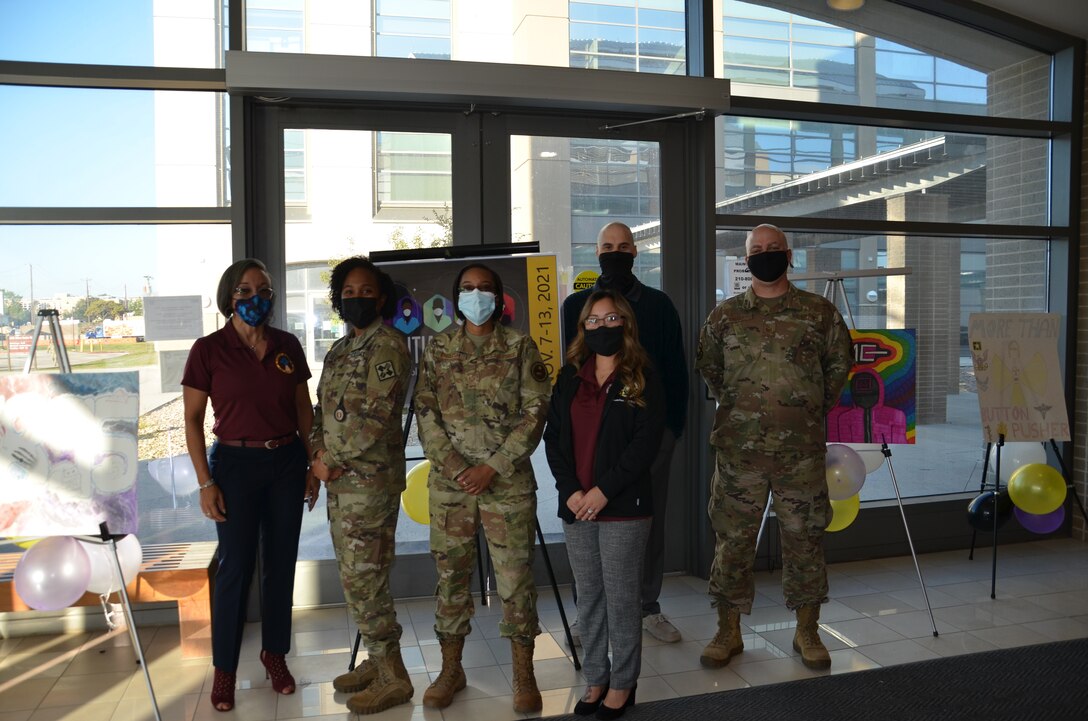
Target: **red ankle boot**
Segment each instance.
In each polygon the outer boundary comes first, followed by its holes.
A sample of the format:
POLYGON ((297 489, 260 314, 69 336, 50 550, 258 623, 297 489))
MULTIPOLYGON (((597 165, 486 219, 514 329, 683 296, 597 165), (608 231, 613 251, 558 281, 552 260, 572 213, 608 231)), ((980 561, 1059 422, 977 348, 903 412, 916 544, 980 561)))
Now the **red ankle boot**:
POLYGON ((234 706, 234 697, 236 682, 236 673, 232 672, 225 672, 215 667, 213 686, 211 694, 211 703, 216 710, 221 712, 230 711, 234 706))
POLYGON ((288 669, 283 654, 277 654, 262 650, 259 659, 266 669, 266 678, 271 678, 274 690, 278 693, 286 695, 293 694, 296 689, 295 680, 288 669))

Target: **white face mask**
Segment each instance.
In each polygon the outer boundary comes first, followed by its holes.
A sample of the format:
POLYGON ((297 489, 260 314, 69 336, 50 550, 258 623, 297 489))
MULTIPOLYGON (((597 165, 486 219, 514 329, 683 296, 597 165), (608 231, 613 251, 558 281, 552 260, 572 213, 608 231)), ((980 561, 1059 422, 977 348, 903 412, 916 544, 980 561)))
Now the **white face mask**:
POLYGON ((444 311, 442 307, 435 307, 433 310, 434 315, 436 318, 440 318, 444 315, 444 311))
POLYGON ((405 318, 411 317, 412 311, 411 313, 411 309, 404 309, 402 312, 404 317, 407 317, 405 318))
POLYGON ((458 297, 458 308, 467 319, 475 325, 482 326, 490 319, 494 312, 496 297, 494 293, 475 289, 471 291, 462 290, 458 297))

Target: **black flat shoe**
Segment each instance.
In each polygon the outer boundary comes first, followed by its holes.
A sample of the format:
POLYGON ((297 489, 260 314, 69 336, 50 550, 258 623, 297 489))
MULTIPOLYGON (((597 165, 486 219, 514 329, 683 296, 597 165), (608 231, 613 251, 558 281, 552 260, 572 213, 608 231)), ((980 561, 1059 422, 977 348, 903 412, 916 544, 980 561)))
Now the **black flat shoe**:
POLYGON ((608 691, 608 686, 604 686, 597 698, 596 701, 590 702, 579 700, 574 707, 574 713, 581 716, 589 716, 594 714, 601 705, 604 698, 608 691))
POLYGON ((595 718, 601 721, 612 721, 623 716, 628 707, 634 706, 637 687, 637 683, 632 689, 625 702, 620 708, 614 708, 601 703, 595 714, 595 718))

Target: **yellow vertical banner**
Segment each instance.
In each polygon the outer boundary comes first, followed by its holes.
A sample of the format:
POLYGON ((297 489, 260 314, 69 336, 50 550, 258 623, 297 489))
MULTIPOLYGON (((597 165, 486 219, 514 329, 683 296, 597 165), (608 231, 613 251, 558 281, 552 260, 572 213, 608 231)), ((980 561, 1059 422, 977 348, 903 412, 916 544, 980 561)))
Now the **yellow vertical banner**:
POLYGON ((526 258, 526 268, 529 315, 529 333, 536 343, 553 382, 563 364, 561 353, 561 335, 556 259, 554 255, 534 255, 526 258))

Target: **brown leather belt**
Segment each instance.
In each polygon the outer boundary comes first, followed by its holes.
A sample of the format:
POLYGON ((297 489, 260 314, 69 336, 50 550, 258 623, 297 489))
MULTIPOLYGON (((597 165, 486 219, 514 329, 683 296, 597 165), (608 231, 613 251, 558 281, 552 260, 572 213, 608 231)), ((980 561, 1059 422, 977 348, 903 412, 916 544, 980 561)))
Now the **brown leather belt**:
POLYGON ((298 438, 298 434, 291 434, 280 437, 264 441, 256 440, 232 440, 218 439, 219 443, 226 446, 261 449, 275 449, 289 444, 298 438))

